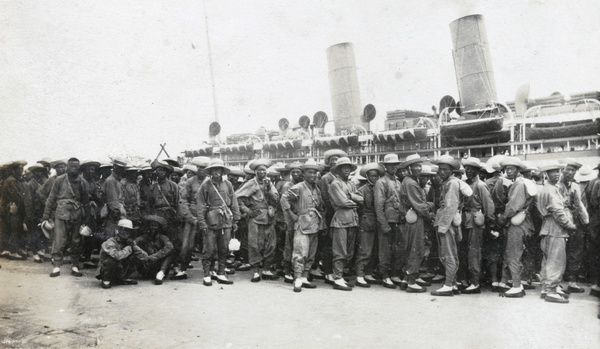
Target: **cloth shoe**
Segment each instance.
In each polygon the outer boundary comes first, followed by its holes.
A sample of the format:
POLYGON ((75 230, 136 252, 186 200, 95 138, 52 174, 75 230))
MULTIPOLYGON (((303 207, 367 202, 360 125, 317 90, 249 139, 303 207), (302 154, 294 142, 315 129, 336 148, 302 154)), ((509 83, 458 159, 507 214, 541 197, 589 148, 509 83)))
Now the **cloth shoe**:
POLYGON ((352 288, 347 285, 344 279, 338 279, 334 281, 333 289, 334 288, 335 290, 352 291, 352 288))
POLYGON ((237 271, 247 271, 251 269, 251 265, 247 263, 242 263, 244 264, 241 264, 237 267, 236 268, 237 271))
POLYGON ((452 287, 444 285, 440 288, 434 291, 431 291, 430 294, 434 296, 450 296, 450 297, 454 295, 452 287))
POLYGON ((480 294, 481 292, 480 286, 478 285, 471 284, 461 292, 464 294, 480 294))
POLYGON ((84 275, 79 271, 80 270, 76 267, 72 267, 71 271, 71 275, 76 277, 80 277, 84 275))
POLYGON ((427 288, 419 286, 418 284, 408 285, 407 283, 407 287, 405 291, 408 293, 423 293, 427 291, 427 288))
POLYGON ((569 303, 569 300, 558 294, 547 294, 545 298, 544 298, 546 302, 560 303, 563 304, 569 303))
POLYGON ((276 274, 269 270, 265 271, 264 270, 261 274, 262 278, 266 280, 276 280, 279 278, 276 274))
POLYGON ((513 287, 508 290, 504 292, 504 296, 508 298, 521 298, 526 295, 525 294, 523 287, 513 287))
POLYGON ((293 291, 296 292, 301 292, 302 284, 303 284, 301 279, 299 278, 298 278, 294 281, 293 285, 294 283, 293 291))
POLYGON ((101 283, 101 287, 105 289, 109 289, 113 286, 112 285, 110 281, 102 281, 101 283))
POLYGON ((259 273, 255 272, 253 275, 252 279, 251 277, 251 282, 256 283, 261 281, 261 277, 259 273))
POLYGON ((372 284, 381 284, 383 280, 375 278, 373 275, 365 275, 364 278, 367 283, 372 284))
POLYGON ((293 284, 294 282, 294 277, 290 274, 285 274, 283 279, 285 283, 288 283, 293 284))
POLYGON ((50 277, 56 277, 60 275, 60 269, 59 267, 55 267, 54 269, 53 267, 52 273, 51 271, 50 277))
POLYGON ((396 286, 392 281, 390 278, 385 278, 382 283, 383 287, 391 289, 395 289, 396 287, 396 286))
POLYGON ((171 280, 181 280, 188 279, 188 276, 186 272, 184 271, 180 271, 173 276, 172 275, 171 280))
POLYGON ((416 284, 420 286, 431 286, 431 283, 422 279, 423 278, 419 278, 416 280, 416 284))
POLYGON ((325 277, 324 273, 323 273, 319 267, 315 268, 317 269, 311 269, 310 272, 310 276, 311 274, 313 278, 318 279, 324 279, 325 277))
POLYGON ((365 288, 369 288, 372 286, 364 279, 366 278, 358 276, 356 279, 356 286, 362 287, 365 288))
POLYGON ((217 275, 217 283, 222 284, 230 285, 233 284, 233 281, 229 280, 225 275, 217 275))
POLYGON ((36 263, 43 263, 43 261, 40 256, 36 253, 37 254, 33 254, 33 261, 36 263))
POLYGON ((158 272, 155 278, 154 283, 157 285, 162 285, 163 281, 163 280, 165 276, 164 272, 162 270, 158 272))
POLYGON ((212 286, 212 278, 209 276, 207 276, 203 278, 203 285, 206 286, 212 286))
POLYGON ((308 281, 308 279, 303 277, 304 278, 301 278, 302 285, 300 285, 304 288, 313 289, 317 287, 316 285, 308 281))

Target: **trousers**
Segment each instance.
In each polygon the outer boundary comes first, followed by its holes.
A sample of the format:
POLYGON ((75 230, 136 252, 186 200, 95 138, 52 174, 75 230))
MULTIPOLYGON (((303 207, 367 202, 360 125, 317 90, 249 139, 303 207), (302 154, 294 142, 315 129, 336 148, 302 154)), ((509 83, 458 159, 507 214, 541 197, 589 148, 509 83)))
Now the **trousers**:
POLYGON ((577 219, 577 230, 570 232, 566 247, 567 259, 567 266, 565 278, 567 281, 576 282, 581 270, 584 252, 585 240, 585 231, 577 219))
POLYGON ((482 253, 481 255, 483 228, 474 226, 474 228, 464 229, 464 235, 463 239, 458 246, 459 264, 458 275, 459 281, 467 280, 474 285, 479 285, 480 273, 481 273, 482 253))
POLYGON ((318 234, 304 234, 299 231, 294 232, 293 244, 292 261, 294 276, 296 279, 302 277, 307 277, 310 270, 314 262, 318 244, 318 234))
POLYGON ((393 223, 390 223, 391 231, 384 233, 381 231, 378 232, 379 262, 380 271, 383 278, 402 275, 402 268, 404 264, 404 256, 405 250, 403 240, 402 238, 401 225, 393 223))
POLYGON ((456 240, 456 227, 451 226, 446 233, 437 233, 440 259, 445 269, 445 285, 451 287, 455 286, 456 276, 459 265, 459 263, 456 240))
POLYGON ((414 284, 419 274, 420 267, 425 255, 425 241, 424 224, 423 219, 419 217, 419 219, 413 224, 408 223, 404 224, 404 233, 402 237, 405 249, 405 256, 404 271, 407 277, 407 282, 410 284, 414 284))
POLYGON ((249 262, 254 268, 258 268, 262 264, 264 268, 272 268, 276 244, 276 238, 274 228, 272 224, 268 225, 258 224, 250 220, 248 223, 248 248, 249 262))
POLYGON ((521 226, 516 226, 511 224, 507 230, 506 243, 502 271, 502 277, 501 282, 506 284, 509 279, 509 274, 512 279, 513 287, 517 288, 521 286, 521 277, 523 266, 521 260, 524 250, 525 238, 526 234, 524 228, 521 226))
POLYGON ((196 233, 197 235, 198 227, 195 223, 185 222, 182 230, 181 231, 181 235, 180 268, 182 271, 186 271, 191 260, 192 253, 194 248, 196 233))
POLYGON ((356 259, 355 267, 356 273, 358 277, 364 277, 365 274, 370 275, 372 274, 372 256, 375 245, 376 238, 377 232, 374 230, 358 229, 358 251, 356 259))
POLYGON ((332 243, 333 265, 333 275, 336 280, 343 278, 343 271, 346 265, 354 256, 355 238, 356 240, 357 227, 349 227, 347 228, 332 228, 332 243))
POLYGON ((71 258, 72 266, 79 268, 79 260, 81 253, 81 236, 79 233, 81 223, 72 223, 61 219, 55 218, 55 225, 52 246, 52 259, 54 267, 59 267, 61 266, 64 254, 70 254, 71 258))
POLYGON ((556 288, 560 283, 564 274, 567 262, 566 247, 566 239, 552 236, 543 236, 540 245, 543 255, 541 273, 542 289, 542 293, 556 293, 556 288))
POLYGON ((216 255, 216 259, 218 262, 218 268, 217 275, 225 275, 226 262, 229 252, 228 244, 231 239, 231 228, 224 228, 222 229, 207 229, 203 235, 203 243, 202 260, 204 275, 205 277, 210 276, 211 267, 216 255))

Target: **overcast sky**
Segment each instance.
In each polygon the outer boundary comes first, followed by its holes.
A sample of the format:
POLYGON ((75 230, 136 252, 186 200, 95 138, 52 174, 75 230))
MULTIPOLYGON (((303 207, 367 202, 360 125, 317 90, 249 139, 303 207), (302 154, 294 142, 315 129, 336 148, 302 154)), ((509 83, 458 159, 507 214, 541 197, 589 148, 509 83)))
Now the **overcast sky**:
MULTIPOLYGON (((213 61, 217 107, 223 135, 255 131, 260 126, 276 129, 278 120, 284 116, 294 124, 303 113, 310 116, 322 109, 332 118, 325 49, 340 42, 354 43, 362 105, 373 103, 379 112, 372 128, 381 127, 387 110, 410 109, 428 112, 446 93, 458 97, 451 51, 450 22, 464 15, 479 13, 485 16, 499 100, 513 100, 518 86, 531 82, 531 97, 547 96, 556 90, 566 94, 600 89, 597 61, 600 56, 600 5, 597 0, 556 1, 468 1, 242 1, 206 0, 206 6, 213 61)), ((42 157, 61 158, 76 156, 86 159, 128 154, 155 158, 163 142, 172 156, 197 147, 208 135, 208 124, 215 119, 205 28, 205 13, 202 1, 65 1, 5 1, 0 1, 0 162, 23 158, 32 163, 42 157)))

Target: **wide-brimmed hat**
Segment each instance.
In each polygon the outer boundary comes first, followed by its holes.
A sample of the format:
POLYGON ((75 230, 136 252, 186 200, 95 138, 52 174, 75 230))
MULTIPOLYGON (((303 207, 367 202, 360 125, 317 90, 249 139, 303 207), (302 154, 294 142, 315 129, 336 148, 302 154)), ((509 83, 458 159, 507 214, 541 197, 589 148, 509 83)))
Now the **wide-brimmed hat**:
POLYGON ((249 164, 246 164, 243 169, 243 172, 247 175, 255 175, 255 171, 254 171, 250 168, 249 164))
MULTIPOLYGON (((304 165, 300 162, 298 161, 294 161, 296 162, 289 163, 285 165, 287 170, 287 171, 291 172, 294 169, 298 169, 303 170, 302 166, 304 165)), ((313 162, 318 165, 313 159, 312 163, 313 162)))
POLYGON ((421 163, 425 161, 425 159, 420 157, 420 155, 418 154, 412 154, 408 156, 405 161, 400 164, 400 168, 406 168, 411 165, 417 163, 421 163))
POLYGON ((154 215, 147 215, 142 218, 144 222, 155 222, 159 223, 163 230, 164 231, 167 227, 168 224, 166 219, 160 216, 154 215))
POLYGON ((445 164, 450 166, 451 167, 453 171, 459 171, 461 166, 459 161, 453 157, 449 155, 442 155, 438 160, 434 161, 434 164, 438 165, 445 164))
POLYGON ((280 176, 281 173, 276 169, 275 165, 274 165, 267 168, 267 176, 280 176))
POLYGON ((482 164, 479 158, 473 157, 469 157, 465 159, 463 159, 461 160, 461 164, 465 167, 469 166, 478 168, 479 169, 485 168, 483 162, 482 164))
POLYGON ((127 167, 128 163, 127 160, 121 157, 114 157, 116 158, 112 158, 112 161, 113 167, 127 167))
POLYGON ((522 172, 526 172, 533 171, 531 172, 539 171, 538 167, 535 166, 528 161, 523 161, 523 163, 525 166, 525 168, 520 171, 522 172))
POLYGON ((59 159, 61 160, 56 160, 51 162, 50 164, 51 168, 56 168, 58 165, 62 164, 66 166, 67 164, 67 163, 66 159, 59 159))
POLYGON ((23 167, 27 165, 27 161, 23 160, 16 160, 18 161, 13 161, 6 164, 8 168, 9 167, 19 167, 17 166, 23 167))
POLYGON ((140 171, 152 171, 153 169, 151 165, 147 163, 144 163, 144 164, 140 166, 140 171))
POLYGON ((112 163, 108 162, 100 162, 99 168, 112 168, 112 163))
POLYGON ((516 157, 512 156, 505 156, 503 160, 499 162, 502 169, 506 168, 508 166, 512 166, 519 167, 520 169, 524 169, 527 167, 526 166, 523 162, 523 161, 516 157))
POLYGON ((195 165, 188 163, 184 165, 183 166, 183 171, 191 171, 195 173, 198 171, 197 167, 195 165))
POLYGON ((381 164, 377 163, 369 163, 361 167, 359 174, 364 177, 366 177, 367 173, 372 170, 374 170, 378 171, 379 175, 382 176, 384 175, 386 171, 384 167, 381 164))
POLYGON ((80 169, 82 169, 89 166, 99 167, 100 166, 100 162, 92 160, 84 160, 80 165, 80 169))
POLYGON ((337 171, 341 166, 348 165, 351 167, 351 171, 357 170, 356 169, 357 167, 358 166, 351 162, 351 160, 347 157, 340 157, 337 161, 335 166, 332 167, 331 170, 332 173, 336 173, 337 171))
POLYGON ((249 164, 250 169, 254 171, 260 166, 265 166, 267 169, 272 163, 272 161, 268 159, 262 158, 254 160, 250 163, 249 164))
POLYGON ((273 170, 278 172, 279 173, 283 172, 287 172, 291 171, 286 167, 286 164, 282 162, 279 162, 270 167, 273 169, 273 170))
POLYGON ((50 166, 52 161, 49 157, 44 157, 40 160, 36 162, 39 163, 43 165, 44 166, 50 166))
POLYGON ((169 173, 173 172, 173 167, 167 163, 161 160, 153 162, 155 170, 156 169, 161 168, 161 167, 166 169, 169 173))
POLYGON ((204 169, 208 166, 209 166, 211 159, 208 157, 202 156, 198 156, 200 157, 194 157, 191 162, 191 164, 197 166, 198 170, 203 169, 204 169))
POLYGON ((400 161, 397 154, 393 154, 386 154, 383 159, 382 164, 399 164, 403 162, 401 161, 400 161))
POLYGON ((37 171, 40 171, 47 172, 46 166, 45 168, 41 163, 36 163, 31 165, 26 169, 31 172, 37 171))
POLYGON ((244 177, 245 175, 245 173, 241 170, 238 168, 232 167, 228 167, 229 173, 227 174, 239 177, 244 177))
POLYGON ((553 170, 560 170, 563 166, 556 160, 551 160, 546 162, 539 168, 540 173, 541 172, 545 172, 553 170))
POLYGON ((129 166, 124 169, 128 172, 132 171, 134 172, 138 172, 140 169, 138 167, 134 166, 129 166))
POLYGON ((583 165, 575 175, 574 179, 578 182, 585 182, 589 181, 594 178, 597 177, 597 173, 589 166, 587 165, 583 165))
POLYGON ((230 173, 230 169, 227 167, 225 165, 222 159, 218 158, 214 158, 216 159, 212 159, 208 167, 206 167, 206 171, 209 172, 210 172, 211 169, 217 168, 221 168, 223 171, 223 175, 228 175, 226 174, 230 173))
POLYGON ((495 155, 490 158, 485 164, 485 170, 489 173, 493 173, 501 170, 501 164, 500 166, 501 161, 506 157, 503 155, 495 155))
POLYGON ((356 170, 350 174, 350 177, 355 180, 358 181, 364 181, 368 179, 362 175, 361 172, 362 168, 357 168, 357 170, 356 170))
POLYGON ((173 167, 173 172, 181 176, 183 176, 185 174, 183 168, 179 167, 173 167))
POLYGON ((422 170, 420 174, 420 175, 425 176, 430 176, 428 175, 434 176, 437 174, 438 166, 436 165, 424 165, 426 164, 422 165, 422 170))
POLYGON ((175 159, 170 158, 166 158, 161 161, 163 161, 172 166, 173 168, 178 167, 180 166, 179 162, 175 159))
POLYGON ((583 166, 582 164, 576 161, 572 158, 564 158, 566 159, 561 159, 560 162, 561 163, 566 167, 567 166, 571 166, 577 169, 578 170, 583 166))
POLYGON ((323 154, 323 159, 325 164, 328 164, 329 162, 330 157, 334 156, 343 157, 347 157, 348 155, 345 151, 338 149, 332 149, 325 151, 323 154))
POLYGON ((302 164, 301 163, 300 169, 303 171, 305 171, 309 169, 313 169, 319 172, 320 171, 322 170, 322 165, 318 163, 313 159, 309 159, 306 163, 302 164))

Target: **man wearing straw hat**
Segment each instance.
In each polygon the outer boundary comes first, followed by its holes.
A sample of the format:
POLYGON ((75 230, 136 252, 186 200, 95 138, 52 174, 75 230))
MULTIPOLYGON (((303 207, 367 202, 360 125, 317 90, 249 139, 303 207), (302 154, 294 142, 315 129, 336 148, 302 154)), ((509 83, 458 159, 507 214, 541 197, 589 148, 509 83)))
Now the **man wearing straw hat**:
POLYGON ((562 160, 563 166, 561 179, 557 185, 565 200, 564 205, 565 209, 569 211, 577 228, 576 230, 570 233, 567 245, 567 267, 565 275, 565 279, 569 282, 568 291, 572 293, 582 293, 586 291, 577 284, 577 279, 581 271, 584 252, 586 229, 589 223, 589 216, 587 211, 581 200, 581 195, 580 188, 574 181, 574 176, 583 165, 570 158, 562 160))
POLYGON ((172 243, 164 233, 167 227, 167 221, 162 217, 154 215, 147 215, 142 218, 146 229, 145 233, 134 240, 134 251, 137 261, 137 271, 145 278, 154 278, 155 285, 162 285, 164 278, 168 273, 171 264, 174 247, 172 243))
POLYGON ((367 183, 358 189, 364 200, 359 207, 359 221, 360 223, 358 233, 358 251, 355 266, 357 276, 356 281, 357 286, 367 288, 371 286, 369 282, 376 282, 376 280, 372 275, 373 272, 371 263, 373 254, 373 251, 377 251, 375 244, 377 240, 377 220, 375 208, 375 204, 374 187, 379 178, 385 174, 385 169, 380 163, 369 163, 362 167, 359 174, 367 180, 367 183))
POLYGON ((545 299, 547 302, 564 303, 568 303, 568 296, 563 293, 559 288, 567 263, 566 248, 567 240, 570 234, 577 229, 572 217, 564 207, 564 199, 558 186, 561 166, 557 162, 553 162, 541 167, 539 171, 547 173, 548 179, 537 198, 537 207, 544 220, 539 234, 542 236, 541 247, 543 254, 542 266, 541 270, 542 284, 541 298, 545 299))
POLYGON ((343 278, 343 271, 347 263, 354 257, 355 241, 356 235, 358 228, 358 218, 357 209, 359 204, 363 203, 363 198, 357 190, 353 183, 349 181, 349 176, 352 171, 356 170, 357 166, 347 157, 342 157, 337 160, 336 165, 331 168, 331 171, 336 177, 329 187, 329 195, 334 213, 330 226, 331 228, 333 263, 334 289, 347 291, 351 291, 352 289, 343 278))
POLYGON ((76 158, 70 158, 68 161, 68 167, 67 174, 57 177, 46 203, 42 220, 46 221, 54 216, 55 225, 52 246, 52 260, 54 268, 50 276, 55 277, 59 276, 64 253, 69 252, 71 256, 71 275, 78 277, 83 276, 79 269, 79 260, 81 252, 81 239, 80 230, 81 226, 89 221, 89 185, 82 177, 79 172, 80 161, 76 158))
POLYGON ((45 203, 55 182, 56 178, 66 173, 67 169, 67 160, 57 160, 50 163, 51 168, 55 169, 56 174, 48 178, 44 183, 41 188, 38 189, 38 194, 41 201, 45 203))
POLYGON ((319 242, 317 250, 317 255, 316 259, 321 262, 322 271, 318 264, 315 269, 311 270, 311 275, 315 278, 325 278, 325 282, 329 284, 334 284, 333 268, 332 243, 330 229, 330 224, 334 214, 334 210, 329 197, 329 187, 336 177, 330 171, 340 157, 348 157, 347 153, 339 149, 331 149, 323 152, 323 160, 325 165, 324 172, 318 182, 319 187, 325 207, 325 219, 327 227, 324 231, 319 234, 319 242))
POLYGON ((294 222, 292 262, 294 273, 294 292, 300 292, 302 288, 314 288, 317 287, 308 280, 308 275, 314 261, 316 253, 318 241, 318 231, 323 229, 324 225, 323 206, 322 197, 319 189, 316 184, 317 174, 321 167, 314 161, 309 161, 300 167, 304 174, 304 181, 295 184, 282 195, 281 204, 290 220, 294 222))
POLYGON ((187 269, 187 266, 192 259, 199 260, 193 256, 193 250, 196 243, 196 239, 202 239, 198 234, 198 221, 196 217, 197 209, 197 193, 202 183, 197 176, 198 167, 192 164, 186 164, 182 167, 186 172, 187 180, 179 184, 180 189, 179 210, 183 224, 181 232, 182 236, 181 263, 181 267, 187 269))
POLYGON ((506 235, 506 246, 504 250, 504 256, 501 281, 499 287, 506 289, 505 287, 510 277, 512 280, 512 287, 504 292, 504 296, 511 298, 518 298, 523 297, 525 293, 521 280, 523 265, 521 260, 524 250, 524 243, 526 236, 533 234, 533 223, 528 212, 528 208, 534 199, 535 193, 533 188, 528 187, 519 174, 520 170, 527 168, 521 160, 515 157, 507 156, 500 163, 506 175, 506 178, 496 183, 494 193, 505 206, 503 212, 497 216, 497 221, 499 225, 505 227, 506 235))
POLYGON ((202 261, 204 273, 203 284, 208 287, 212 284, 210 271, 214 261, 215 255, 218 262, 216 281, 221 284, 234 284, 227 277, 225 271, 227 257, 229 253, 228 245, 232 235, 232 231, 236 231, 240 216, 238 202, 232 184, 223 178, 229 171, 221 159, 212 159, 206 170, 211 178, 203 182, 197 193, 197 217, 198 225, 203 237, 202 261))
MULTIPOLYGON (((295 220, 288 214, 289 204, 284 201, 284 194, 293 186, 303 181, 303 174, 302 163, 297 161, 292 163, 286 164, 286 167, 290 174, 289 181, 285 181, 279 188, 276 188, 281 195, 280 207, 283 212, 285 229, 283 240, 282 262, 284 277, 284 281, 288 283, 293 283, 294 279, 292 265, 292 258, 294 235, 294 230, 295 220)), ((321 195, 320 190, 318 195, 321 195)))
POLYGON ((124 205, 124 198, 123 189, 121 181, 124 177, 127 164, 126 160, 119 158, 115 158, 113 161, 113 166, 111 174, 102 185, 102 191, 104 195, 106 209, 103 208, 103 216, 105 219, 105 225, 107 228, 111 228, 115 227, 119 220, 127 217, 124 205))
POLYGON ((404 226, 404 232, 403 234, 406 260, 405 265, 405 271, 407 282, 406 292, 411 293, 420 293, 428 291, 424 286, 428 286, 431 284, 419 278, 419 270, 425 255, 425 221, 433 221, 435 217, 432 212, 433 203, 427 202, 425 189, 420 186, 418 181, 422 168, 423 159, 417 154, 407 156, 406 160, 399 167, 407 170, 403 181, 402 181, 400 193, 402 214, 406 215, 412 209, 411 215, 416 219, 407 220, 404 226))
POLYGON ((247 214, 248 220, 248 246, 249 262, 252 266, 254 272, 251 282, 259 282, 262 278, 270 280, 275 280, 279 278, 274 272, 273 265, 276 241, 275 231, 273 226, 274 220, 274 208, 279 200, 279 195, 275 187, 266 176, 267 172, 267 168, 271 165, 271 161, 267 159, 258 159, 251 162, 250 169, 256 173, 256 177, 246 182, 242 186, 236 193, 238 199, 240 210, 247 214), (264 269, 261 273, 261 264, 264 269))
POLYGON ((385 154, 382 164, 385 168, 386 172, 375 184, 374 189, 375 207, 379 228, 378 233, 379 265, 383 280, 383 287, 395 289, 396 285, 401 285, 402 268, 404 261, 404 249, 402 239, 401 226, 405 221, 405 217, 400 214, 400 183, 395 176, 401 162, 396 154, 385 154))
POLYGON ((123 192, 123 202, 127 217, 133 222, 134 226, 139 227, 141 223, 141 215, 140 206, 141 204, 139 187, 137 183, 137 179, 139 168, 135 166, 127 166, 125 173, 125 177, 121 181, 123 192))
POLYGON ((479 278, 481 273, 483 233, 486 227, 493 227, 495 220, 495 207, 487 186, 479 178, 479 174, 484 166, 478 158, 472 157, 462 160, 467 178, 466 182, 472 189, 473 195, 465 199, 463 219, 464 236, 463 240, 459 244, 458 250, 459 254, 459 268, 458 273, 460 281, 468 281, 468 285, 464 285, 463 294, 472 294, 481 293, 479 278))
POLYGON ((460 170, 460 163, 451 156, 445 155, 435 162, 438 166, 438 174, 442 181, 442 189, 440 199, 440 206, 436 213, 434 224, 437 234, 440 260, 444 266, 446 275, 444 285, 440 288, 430 293, 435 296, 453 296, 459 262, 457 251, 457 227, 454 221, 457 214, 460 202, 460 180, 453 176, 453 172, 460 170))

